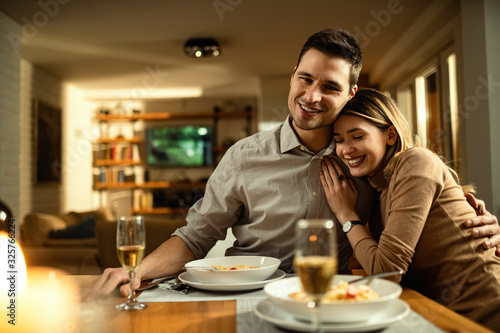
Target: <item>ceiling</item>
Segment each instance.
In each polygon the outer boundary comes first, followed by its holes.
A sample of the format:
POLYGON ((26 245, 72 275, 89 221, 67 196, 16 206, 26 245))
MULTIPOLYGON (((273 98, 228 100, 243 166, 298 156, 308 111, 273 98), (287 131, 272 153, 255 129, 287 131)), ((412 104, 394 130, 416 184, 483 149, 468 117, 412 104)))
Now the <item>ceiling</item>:
POLYGON ((201 88, 204 94, 218 94, 229 93, 254 96, 259 90, 259 78, 287 75, 292 71, 303 43, 312 33, 328 27, 341 27, 356 34, 363 46, 364 62, 363 73, 369 74, 388 50, 433 1, 389 0, 356 1, 316 0, 146 0, 141 1, 63 0, 31 1, 17 0, 2 0, 0 10, 22 25, 22 57, 38 65, 53 75, 82 89, 186 88, 191 87, 201 88), (218 40, 222 50, 221 57, 199 59, 187 57, 182 50, 185 40, 196 37, 211 37, 218 40))

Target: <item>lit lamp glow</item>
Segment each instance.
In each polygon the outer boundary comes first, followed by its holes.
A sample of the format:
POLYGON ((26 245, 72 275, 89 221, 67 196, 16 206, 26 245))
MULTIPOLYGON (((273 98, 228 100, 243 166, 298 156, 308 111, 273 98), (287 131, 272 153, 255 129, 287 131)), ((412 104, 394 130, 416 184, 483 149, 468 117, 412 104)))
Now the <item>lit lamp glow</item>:
POLYGON ((2 312, 0 318, 0 332, 62 332, 75 331, 78 326, 78 288, 68 279, 64 278, 65 272, 49 267, 31 267, 27 270, 21 248, 5 233, 0 233, 0 252, 3 258, 0 258, 0 308, 2 312))

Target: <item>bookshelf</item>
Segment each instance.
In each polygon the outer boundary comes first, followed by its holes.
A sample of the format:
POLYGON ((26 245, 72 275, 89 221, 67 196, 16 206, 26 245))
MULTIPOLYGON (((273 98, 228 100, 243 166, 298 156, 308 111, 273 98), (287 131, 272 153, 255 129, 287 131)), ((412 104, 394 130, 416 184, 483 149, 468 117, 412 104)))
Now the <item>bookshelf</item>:
MULTIPOLYGON (((157 206, 153 197, 153 193, 163 190, 170 190, 179 192, 186 191, 195 191, 199 194, 203 192, 206 184, 205 182, 178 182, 163 180, 144 181, 139 174, 147 167, 141 158, 141 151, 144 151, 144 127, 137 132, 133 130, 126 133, 113 136, 107 134, 104 128, 111 124, 118 124, 122 126, 128 126, 133 129, 134 125, 139 122, 156 122, 183 121, 188 123, 202 119, 212 121, 213 137, 217 138, 221 119, 239 119, 246 120, 246 134, 251 135, 251 124, 253 115, 251 108, 247 108, 243 111, 225 112, 218 111, 199 113, 170 113, 166 112, 122 114, 98 114, 95 118, 100 127, 100 137, 94 141, 93 164, 94 169, 99 169, 98 174, 94 173, 94 190, 99 191, 118 190, 131 191, 131 214, 139 215, 160 214, 177 214, 190 208, 185 205, 181 207, 157 206)), ((212 156, 214 161, 226 152, 229 147, 222 145, 218 145, 214 139, 212 150, 212 156)))

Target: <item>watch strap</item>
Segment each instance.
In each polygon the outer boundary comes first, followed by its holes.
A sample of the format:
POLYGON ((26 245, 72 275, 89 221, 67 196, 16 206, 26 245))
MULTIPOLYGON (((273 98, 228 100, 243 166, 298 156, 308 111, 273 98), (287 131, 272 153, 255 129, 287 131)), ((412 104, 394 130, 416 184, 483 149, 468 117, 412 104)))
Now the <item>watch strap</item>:
POLYGON ((343 229, 345 233, 347 233, 351 230, 354 225, 363 225, 364 227, 364 223, 358 220, 350 220, 345 223, 350 225, 349 226, 348 229, 343 229))
POLYGON ((364 223, 358 220, 352 220, 348 221, 354 226, 355 225, 364 225, 364 223))

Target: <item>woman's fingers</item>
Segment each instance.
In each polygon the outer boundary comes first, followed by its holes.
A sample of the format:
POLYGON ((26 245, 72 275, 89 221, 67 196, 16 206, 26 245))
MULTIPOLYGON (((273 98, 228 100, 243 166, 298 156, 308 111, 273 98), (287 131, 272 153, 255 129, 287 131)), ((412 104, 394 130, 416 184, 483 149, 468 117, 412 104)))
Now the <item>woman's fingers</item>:
POLYGON ((329 159, 331 163, 335 170, 336 174, 337 177, 340 182, 344 181, 346 178, 344 174, 343 175, 343 171, 337 161, 333 159, 329 159))
POLYGON ((333 187, 338 176, 334 167, 331 161, 327 158, 324 158, 322 162, 322 174, 329 188, 333 188, 333 187))

